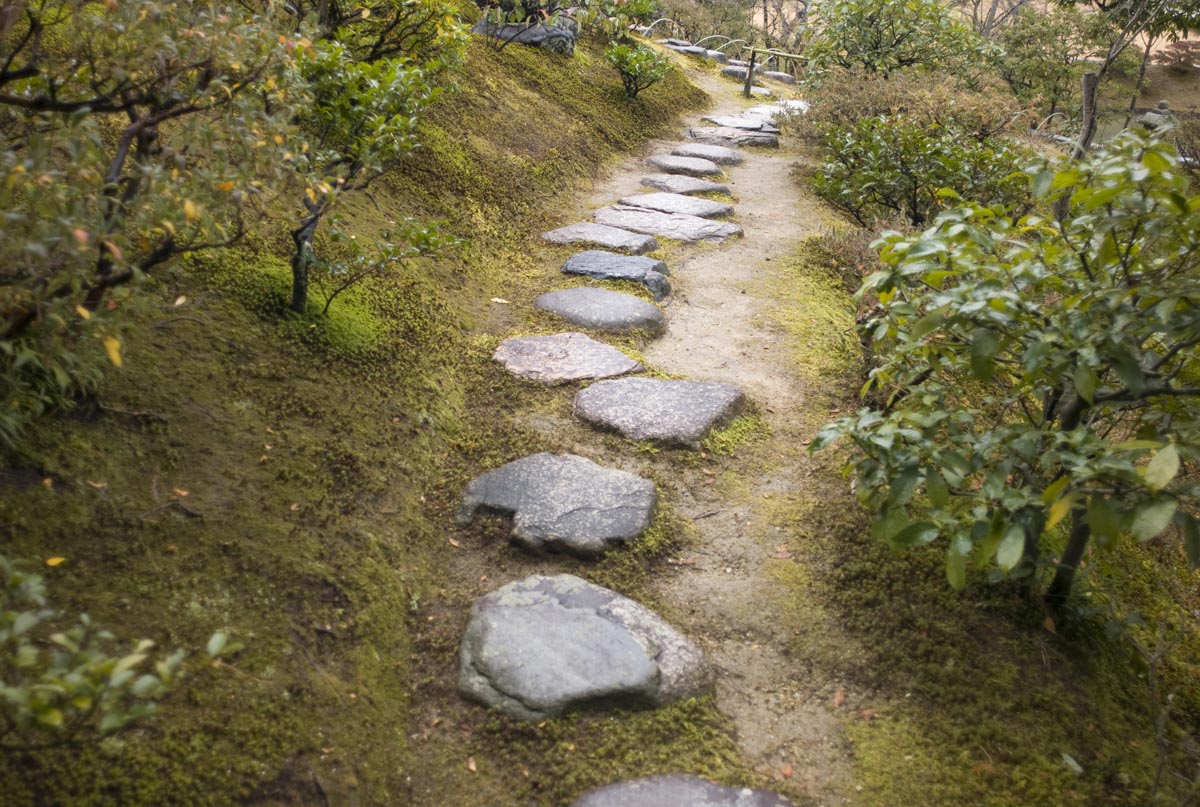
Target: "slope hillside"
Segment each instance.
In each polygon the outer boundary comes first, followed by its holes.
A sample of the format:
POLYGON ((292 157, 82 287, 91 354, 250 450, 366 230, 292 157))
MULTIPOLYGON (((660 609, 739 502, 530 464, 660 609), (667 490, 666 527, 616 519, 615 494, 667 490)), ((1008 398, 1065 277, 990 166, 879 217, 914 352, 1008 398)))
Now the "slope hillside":
MULTIPOLYGON (((462 465, 508 452, 504 444, 523 435, 495 434, 479 414, 520 391, 491 366, 486 334, 504 321, 504 306, 486 302, 523 286, 540 255, 537 234, 562 222, 558 207, 617 156, 675 125, 681 112, 706 100, 678 71, 633 103, 623 99, 618 78, 593 45, 584 44, 572 60, 515 45, 499 53, 473 41, 457 91, 445 94, 422 127, 423 147, 348 209, 352 236, 371 240, 386 222, 406 215, 445 220, 462 247, 341 295, 325 317, 288 317, 287 221, 268 224, 243 248, 175 265, 137 295, 114 298, 128 309, 124 368, 111 372, 95 402, 42 422, 23 456, 0 470, 0 545, 5 556, 34 559, 47 578, 52 604, 67 614, 85 612, 117 636, 116 649, 148 636, 163 653, 184 647, 196 661, 157 715, 109 745, 0 757, 0 788, 6 805, 57 804, 405 803, 415 631, 437 618, 426 605, 447 581, 442 485, 462 475, 462 465), (213 667, 198 661, 209 635, 220 629, 244 646, 213 667), (52 568, 40 564, 52 555, 66 560, 52 568)), ((281 197, 281 216, 299 204, 281 197)))

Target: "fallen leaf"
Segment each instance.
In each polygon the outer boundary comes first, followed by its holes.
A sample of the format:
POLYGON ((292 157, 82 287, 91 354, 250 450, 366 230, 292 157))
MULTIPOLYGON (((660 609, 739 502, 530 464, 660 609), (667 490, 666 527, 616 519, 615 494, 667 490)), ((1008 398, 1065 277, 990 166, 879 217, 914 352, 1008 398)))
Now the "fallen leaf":
POLYGON ((790 764, 784 766, 779 772, 783 778, 791 778, 793 774, 793 768, 790 764))
POLYGON ((294 512, 299 510, 301 506, 297 503, 292 503, 289 508, 290 511, 294 512))
POLYGON ((979 775, 987 773, 988 774, 995 772, 994 766, 989 763, 979 763, 972 767, 972 773, 979 775))
POLYGON ((176 298, 173 304, 174 307, 179 307, 183 305, 187 302, 186 296, 181 295, 176 298))
POLYGON ((264 450, 268 451, 272 450, 272 446, 269 444, 265 444, 264 442, 264 450))
POLYGON ((270 427, 266 427, 265 429, 266 433, 271 434, 275 434, 274 430, 270 427))
POLYGON ((95 489, 103 489, 107 487, 107 482, 99 482, 88 480, 87 483, 89 486, 95 489))
POLYGON ((177 495, 181 497, 186 497, 190 495, 190 491, 183 489, 177 488, 173 488, 173 492, 177 495))
POLYGON ((1048 632, 1052 634, 1056 634, 1056 625, 1055 620, 1051 616, 1047 616, 1043 624, 1044 629, 1048 632))
POLYGON ((178 551, 176 545, 171 544, 166 547, 166 551, 170 554, 174 554, 178 551))
POLYGON ((102 341, 109 359, 112 364, 119 368, 122 366, 121 343, 117 338, 109 336, 104 338, 102 341))
POLYGON ((528 768, 526 767, 527 768, 522 768, 521 773, 522 777, 529 778, 530 776, 530 772, 528 768))
POLYGON ((846 700, 846 696, 843 690, 839 689, 836 693, 833 699, 833 704, 835 708, 839 708, 843 706, 846 700))
POLYGON ((500 304, 510 304, 510 301, 498 297, 494 297, 490 299, 492 302, 500 304))
POLYGON ((468 758, 466 765, 468 770, 472 772, 476 772, 477 768, 475 758, 472 756, 468 758))
POLYGON ((57 556, 49 558, 45 561, 46 565, 52 567, 56 567, 63 563, 67 558, 57 556))
POLYGON ((46 489, 51 490, 53 489, 53 480, 48 477, 42 480, 42 484, 46 489))
POLYGON ((871 709, 864 709, 859 712, 860 716, 864 721, 869 722, 876 716, 875 710, 871 709))
POLYGON ((430 723, 431 727, 437 727, 442 721, 442 717, 437 717, 432 719, 430 723))
POLYGON ((76 313, 84 320, 90 320, 92 314, 85 307, 81 305, 77 305, 75 308, 76 313))
POLYGON ((323 754, 329 754, 333 752, 336 748, 331 746, 332 747, 324 747, 320 749, 323 754))
POLYGON ((480 578, 480 582, 487 582, 488 578, 488 576, 483 574, 480 578))
POLYGON ((461 546, 461 544, 458 540, 450 538, 452 539, 448 539, 448 543, 452 546, 457 548, 461 546))
POLYGON ((265 455, 261 455, 259 459, 259 463, 265 463, 268 459, 267 455, 263 454, 265 455))

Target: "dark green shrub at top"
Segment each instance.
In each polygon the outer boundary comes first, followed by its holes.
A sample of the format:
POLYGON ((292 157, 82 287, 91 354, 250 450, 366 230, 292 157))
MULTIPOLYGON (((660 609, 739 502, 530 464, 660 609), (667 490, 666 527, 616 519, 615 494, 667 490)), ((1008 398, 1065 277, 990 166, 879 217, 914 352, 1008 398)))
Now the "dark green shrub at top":
POLYGON ((638 93, 663 79, 670 68, 668 63, 653 51, 643 46, 628 45, 613 42, 606 50, 605 57, 617 70, 621 77, 626 97, 631 99, 636 97, 638 93))
POLYGON ((829 159, 812 179, 817 193, 855 218, 864 227, 879 219, 901 217, 916 227, 928 222, 954 196, 969 198, 988 205, 1024 206, 1028 198, 1028 184, 1013 172, 1032 160, 1032 155, 1003 141, 987 139, 978 142, 956 127, 925 125, 904 116, 880 116, 844 126, 829 127, 824 134, 824 143, 829 159))

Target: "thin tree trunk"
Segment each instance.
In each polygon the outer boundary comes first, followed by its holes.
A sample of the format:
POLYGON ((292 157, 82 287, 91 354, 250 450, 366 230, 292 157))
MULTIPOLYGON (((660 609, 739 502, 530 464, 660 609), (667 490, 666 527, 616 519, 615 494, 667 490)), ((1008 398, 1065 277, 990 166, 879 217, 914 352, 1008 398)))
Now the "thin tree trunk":
POLYGON ((1072 511, 1072 524, 1067 543, 1056 570, 1055 575, 1046 595, 1046 601, 1051 607, 1058 609, 1066 602, 1070 594, 1076 572, 1090 540, 1090 528, 1086 522, 1086 508, 1082 505, 1076 505, 1072 511))
POLYGON ((1083 75, 1081 83, 1082 89, 1083 116, 1080 136, 1072 152, 1072 160, 1079 160, 1086 154, 1091 145, 1095 135, 1097 126, 1096 113, 1099 82, 1099 73, 1089 72, 1083 75))
POLYGON ((303 225, 292 232, 294 248, 291 264, 293 282, 290 308, 293 312, 303 315, 306 310, 309 282, 308 273, 311 262, 313 241, 319 217, 311 216, 303 225))
POLYGON ((757 52, 752 49, 751 51, 751 55, 743 90, 744 95, 747 99, 751 97, 751 87, 753 79, 757 52))

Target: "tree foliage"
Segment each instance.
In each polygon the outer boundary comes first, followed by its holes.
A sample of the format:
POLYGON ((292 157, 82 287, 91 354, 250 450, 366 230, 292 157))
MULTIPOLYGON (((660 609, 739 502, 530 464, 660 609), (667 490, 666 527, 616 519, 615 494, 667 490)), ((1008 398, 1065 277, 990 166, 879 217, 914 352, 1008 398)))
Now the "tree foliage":
POLYGON ((619 72, 624 89, 625 96, 630 99, 635 98, 640 92, 665 78, 670 69, 669 63, 652 50, 643 46, 613 42, 605 51, 606 60, 619 72))
POLYGON ((1200 525, 1195 516, 1200 488, 1185 467, 1200 458, 1200 433, 1194 401, 1200 390, 1200 198, 1189 195, 1169 144, 1128 132, 1102 153, 1080 164, 1054 169, 1038 165, 1029 171, 1034 193, 1045 202, 1069 193, 1068 214, 1060 220, 1034 215, 1015 220, 1001 210, 970 204, 942 213, 931 228, 916 236, 886 235, 881 242, 884 268, 866 280, 860 294, 878 297, 878 315, 867 325, 881 358, 868 383, 885 401, 823 428, 814 450, 845 436, 853 442, 852 468, 858 497, 875 510, 873 534, 900 547, 945 540, 947 576, 954 587, 965 585, 968 567, 994 567, 998 574, 1028 573, 1048 553, 1055 575, 1047 596, 1056 604, 1064 601, 1089 541, 1151 540, 1168 530, 1181 538, 1191 565, 1200 565, 1200 525))

